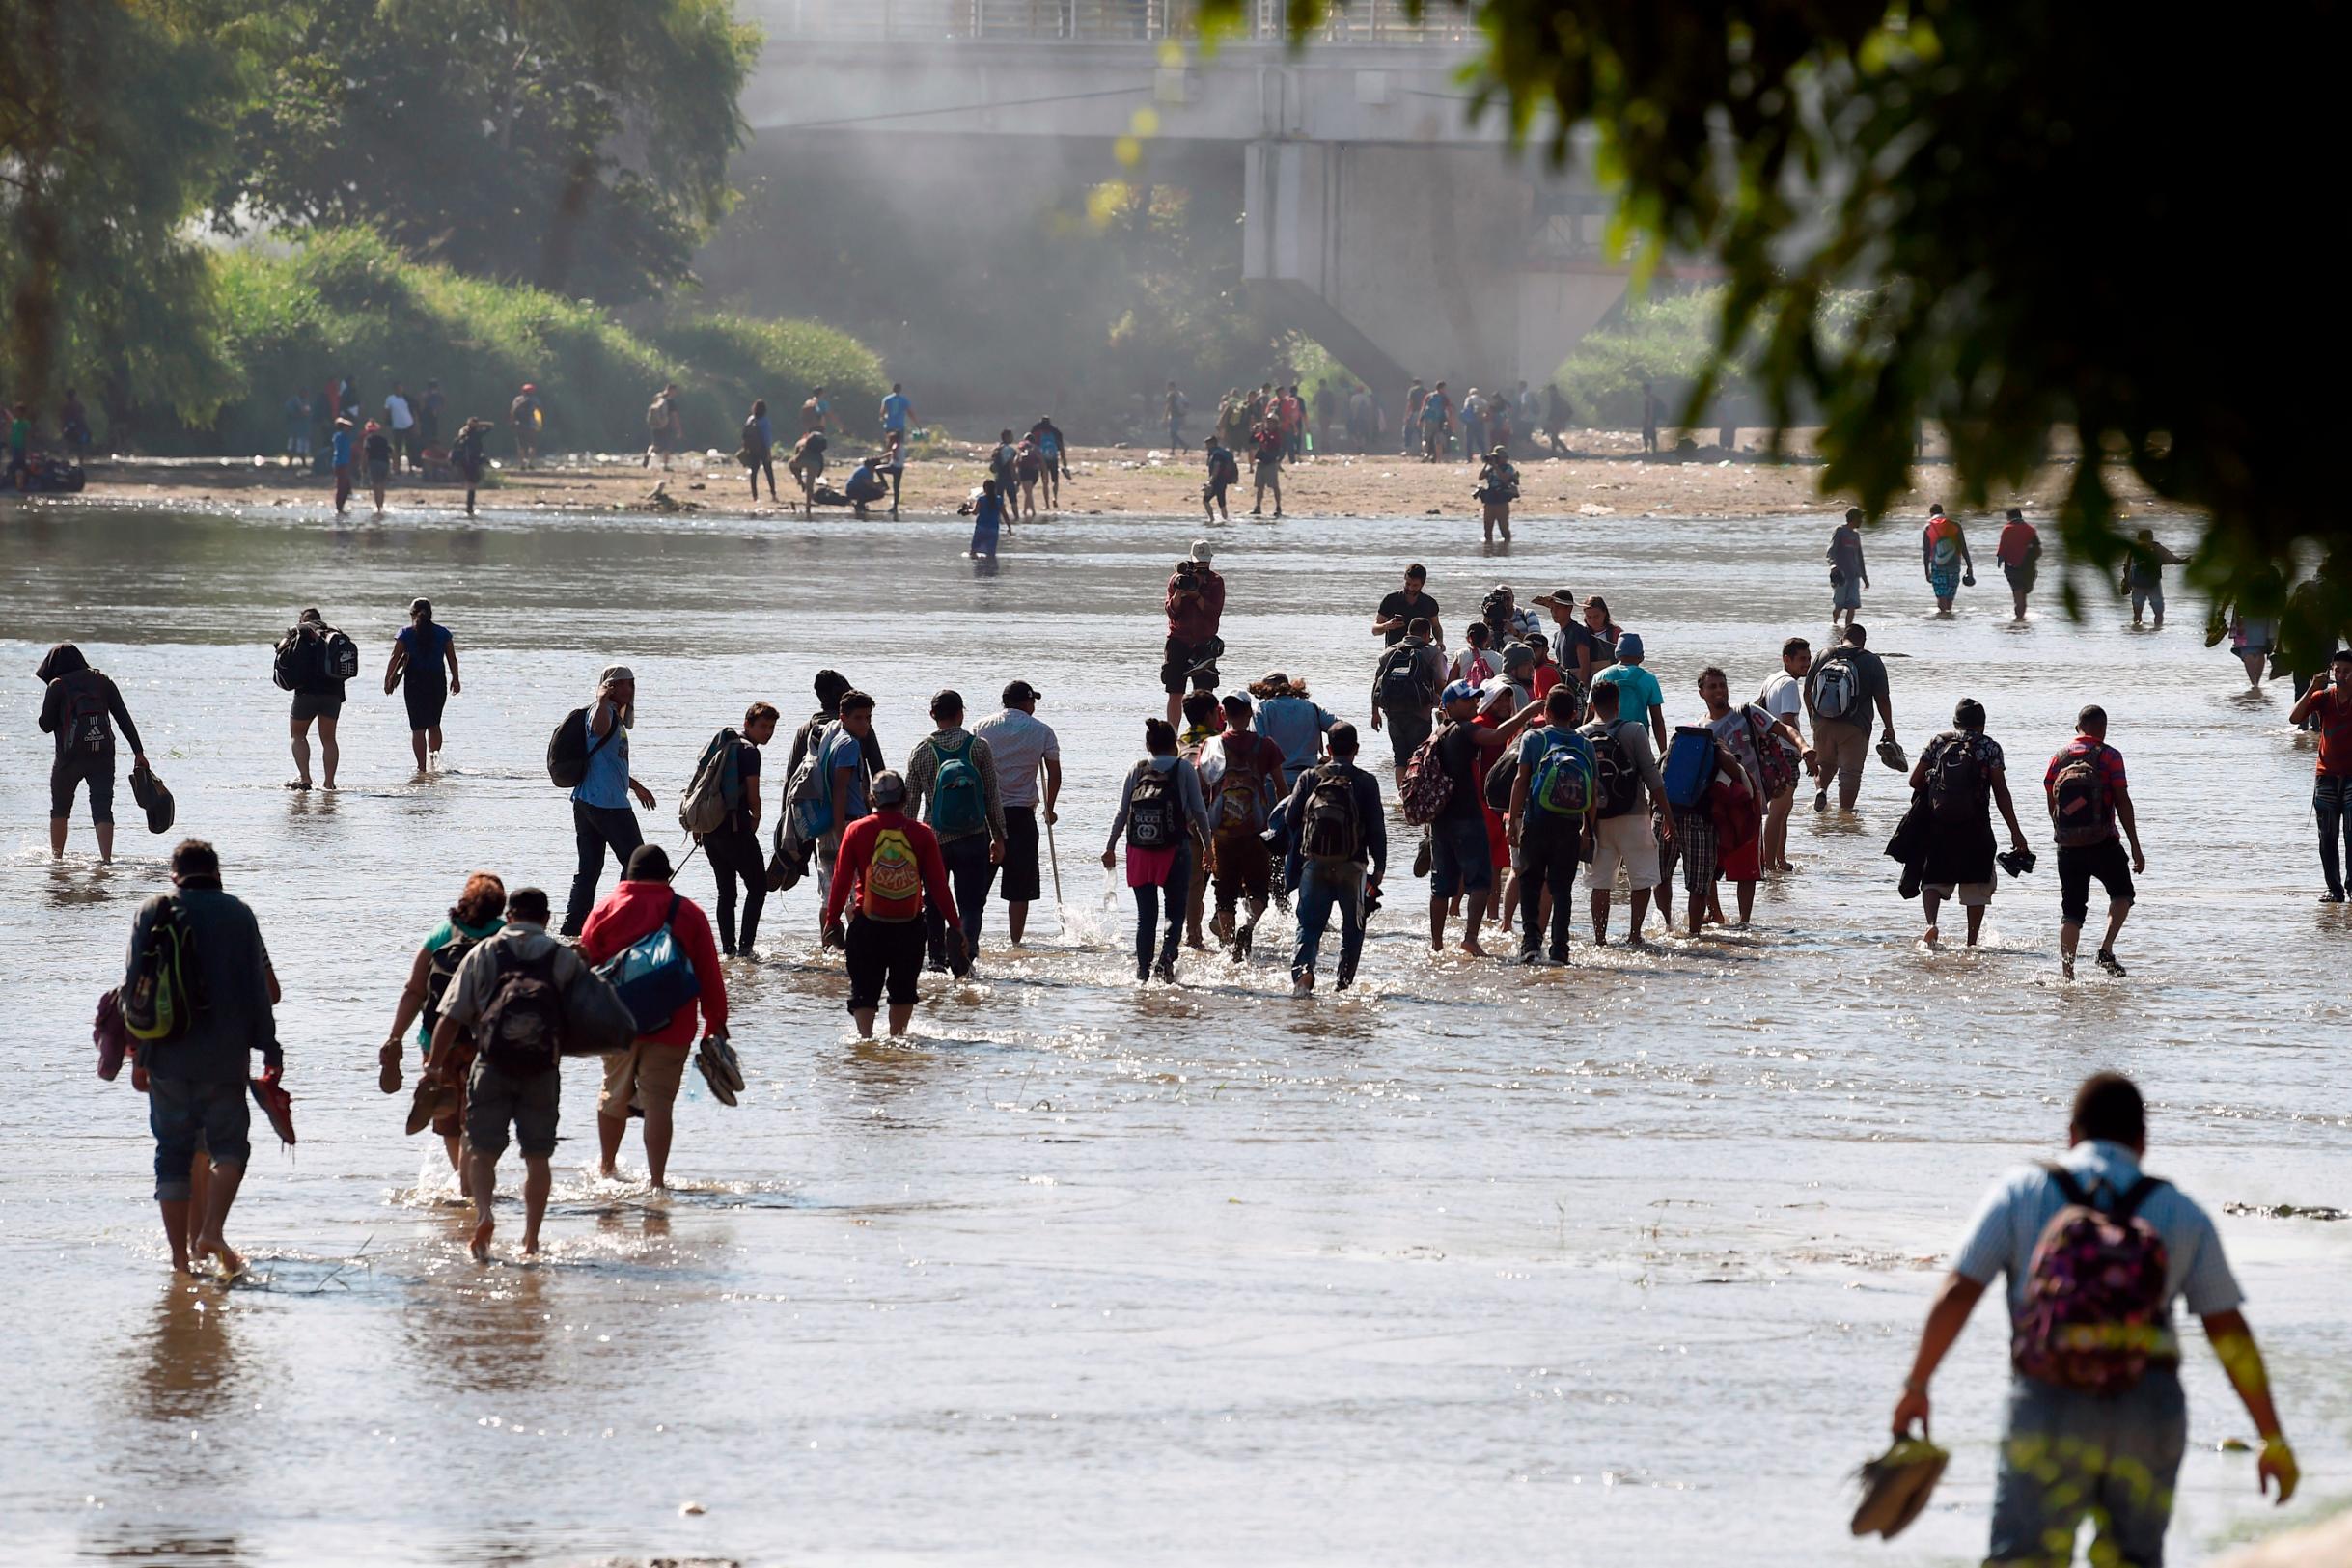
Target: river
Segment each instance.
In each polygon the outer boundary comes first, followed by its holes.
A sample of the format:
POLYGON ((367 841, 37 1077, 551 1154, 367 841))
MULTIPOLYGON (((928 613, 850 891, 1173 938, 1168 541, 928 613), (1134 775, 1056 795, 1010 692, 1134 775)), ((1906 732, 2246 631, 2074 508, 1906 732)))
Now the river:
MULTIPOLYGON (((1190 955, 1178 988, 1134 989, 1124 894, 1105 916, 1101 836, 1157 692, 1160 584, 1201 524, 1081 518, 1018 528, 994 566, 962 558, 963 525, 405 513, 394 527, 331 529, 308 510, 15 507, 0 511, 0 729, 16 738, 0 778, 0 930, 14 958, 15 1146, 0 1190, 0 1252, 24 1293, 0 1338, 13 1373, 0 1403, 0 1559, 162 1563, 993 1562, 1956 1563, 1981 1554, 2006 1349, 1988 1303, 1938 1380, 1936 1433, 1956 1454, 1930 1512, 1892 1547, 1847 1538, 1848 1472, 1877 1445, 1942 1262, 1986 1182, 2061 1142, 2071 1087, 2100 1066, 2135 1073, 2152 1100, 2151 1165, 2216 1211, 2308 1474, 2297 1517, 2340 1495, 2352 1440, 2346 1226, 2224 1208, 2343 1202, 2346 917, 2316 905, 2307 749, 2284 728, 2285 685, 2254 700, 2184 586, 2163 633, 2134 633, 2109 594, 2069 625, 2048 570, 2037 618, 2014 628, 1994 576, 1936 622, 1903 529, 1878 536, 1869 624, 1912 754, 1973 694, 2005 746, 2042 868, 2000 889, 1983 951, 1926 953, 1880 847, 1898 812, 1899 780, 1872 764, 1858 823, 1797 812, 1790 877, 1762 888, 1752 932, 1595 955, 1557 972, 1431 958, 1402 857, 1352 994, 1291 1000, 1278 940, 1243 971, 1190 955), (474 1266, 437 1148, 400 1135, 407 1097, 378 1094, 374 1060, 414 948, 478 866, 563 896, 573 856, 567 809, 540 763, 548 729, 612 661, 639 675, 635 768, 662 799, 647 827, 676 846, 675 798, 706 736, 762 697, 797 723, 820 664, 871 690, 894 763, 924 731, 927 695, 955 684, 982 715, 1009 678, 1034 681, 1069 769, 1058 839, 1065 912, 1047 901, 1017 957, 990 942, 977 984, 928 977, 910 1042, 857 1044, 807 889, 769 901, 762 964, 730 972, 749 1092, 730 1111, 688 1079, 669 1196, 593 1178, 593 1063, 571 1067, 545 1264, 474 1266), (96 867, 85 820, 51 865, 34 663, 69 637, 121 683, 154 764, 259 916, 287 995, 278 1016, 302 1142, 282 1152, 263 1129, 231 1230, 255 1266, 236 1289, 172 1283, 155 1216, 139 1097, 92 1076, 88 1020, 167 854, 121 791, 121 861, 96 867), (2110 707, 2151 858, 2121 949, 2130 978, 2057 979, 2057 884, 2034 784, 2085 701, 2110 707), (311 603, 361 641, 337 794, 294 794, 268 645, 311 603), (413 783, 401 705, 375 686, 414 594, 431 596, 464 661, 440 779, 413 783)), ((1792 630, 1825 640, 1824 517, 1694 523, 1631 516, 1524 522, 1508 557, 1485 557, 1465 522, 1306 518, 1217 528, 1230 676, 1281 666, 1344 717, 1366 718, 1372 605, 1418 558, 1454 630, 1491 582, 1605 593, 1687 721, 1702 664, 1753 694, 1792 630)), ((2172 1543, 2190 1563, 2269 1522, 2248 1454, 2216 1450, 2251 1427, 2193 1333, 2191 1441, 2172 1543)))

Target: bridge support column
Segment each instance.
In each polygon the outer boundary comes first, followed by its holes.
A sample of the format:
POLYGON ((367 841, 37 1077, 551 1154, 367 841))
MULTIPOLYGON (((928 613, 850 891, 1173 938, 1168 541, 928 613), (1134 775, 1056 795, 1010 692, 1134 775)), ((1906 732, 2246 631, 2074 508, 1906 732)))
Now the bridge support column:
POLYGON ((1353 373, 1392 397, 1409 378, 1447 379, 1457 397, 1468 386, 1547 381, 1569 350, 1621 297, 1626 280, 1613 268, 1564 269, 1530 261, 1528 242, 1536 180, 1525 168, 1497 155, 1494 148, 1263 140, 1246 146, 1243 278, 1247 287, 1270 298, 1288 320, 1331 350, 1353 373))

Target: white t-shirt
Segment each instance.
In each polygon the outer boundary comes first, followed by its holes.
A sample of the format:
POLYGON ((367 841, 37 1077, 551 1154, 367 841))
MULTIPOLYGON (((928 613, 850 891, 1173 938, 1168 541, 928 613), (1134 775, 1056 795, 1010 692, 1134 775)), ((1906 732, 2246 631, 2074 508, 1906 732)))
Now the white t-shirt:
POLYGON ((1475 649, 1466 646, 1453 656, 1450 666, 1450 679, 1473 679, 1482 683, 1500 674, 1503 659, 1491 649, 1475 649))
MULTIPOLYGON (((1774 717, 1786 720, 1802 733, 1804 713, 1803 681, 1784 670, 1769 677, 1758 694, 1757 704, 1774 717)), ((1785 736, 1775 736, 1777 743, 1792 756, 1802 757, 1801 750, 1792 748, 1785 736)))
POLYGON ((413 425, 414 420, 408 401, 401 396, 395 394, 387 397, 384 407, 393 430, 405 430, 413 425))

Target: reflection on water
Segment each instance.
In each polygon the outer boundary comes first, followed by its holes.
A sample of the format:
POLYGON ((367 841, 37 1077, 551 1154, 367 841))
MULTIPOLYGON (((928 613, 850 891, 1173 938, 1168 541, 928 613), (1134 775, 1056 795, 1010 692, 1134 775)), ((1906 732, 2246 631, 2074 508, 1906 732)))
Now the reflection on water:
MULTIPOLYGON (((1090 869, 1157 686, 1162 582, 1197 520, 1023 523, 996 564, 967 561, 965 524, 406 515, 346 532, 276 511, 0 513, 0 730, 16 741, 0 778, 0 933, 10 940, 18 1093, 0 1242, 39 1320, 0 1421, 0 1511, 24 1560, 571 1562, 627 1554, 774 1560, 1541 1560, 1571 1537, 1580 1561, 1781 1564, 1952 1562, 1979 1552, 2005 1353, 1981 1324, 1938 1381, 1938 1434, 1957 1451, 1937 1506, 1890 1549, 1846 1539, 1837 1480, 1875 1444, 1941 1253, 1992 1172, 2056 1140, 2073 1081, 2097 1066, 2139 1073, 2156 1104, 2154 1167, 2206 1200, 2270 1207, 2221 1221, 2311 1473, 2346 1464, 2336 1372, 2352 1342, 2337 1299, 2351 1238, 2277 1211, 2333 1199, 2348 1132, 2329 1046, 2352 1020, 2337 973, 2352 921, 2313 905, 2308 752, 2180 605, 2164 635, 2126 636, 2114 611, 2009 628, 2006 594, 1966 593, 1953 622, 1890 586, 1865 611, 1913 756, 1964 694, 1984 701, 2029 818, 2033 775, 2088 700, 2114 711, 2152 859, 2123 946, 2131 980, 2056 981, 2054 867, 2000 888, 1979 952, 1924 953, 1883 857, 1900 781, 1873 766, 1858 821, 1798 812, 1789 876, 1761 890, 1754 931, 1595 952, 1539 973, 1429 955, 1405 834, 1354 992, 1289 999, 1279 922, 1247 968, 1188 953, 1178 988, 1133 986, 1131 902, 1090 869), (668 1197, 593 1175, 595 1064, 570 1066, 544 1260, 475 1267, 438 1147, 400 1136, 407 1097, 377 1092, 374 1058, 415 949, 478 866, 564 895, 574 854, 567 806, 540 767, 546 732, 613 661, 640 676, 632 766, 662 799, 644 826, 679 852, 674 803, 706 736, 759 696, 800 717, 815 669, 835 666, 878 698, 877 729, 901 764, 942 685, 984 714, 1007 680, 1032 680, 1063 743, 1065 906, 1040 904, 1019 955, 989 948, 975 985, 927 975, 910 1040, 855 1042, 838 956, 818 949, 814 886, 769 900, 762 963, 732 967, 733 1034, 751 1088, 731 1111, 688 1074, 668 1197), (259 1150, 236 1217, 258 1284, 164 1292, 139 1097, 90 1075, 87 1023, 168 845, 125 819, 117 867, 46 858, 46 754, 25 671, 68 636, 119 680, 190 832, 219 843, 230 888, 254 903, 289 997, 279 1018, 304 1143, 259 1150), (268 645, 311 602, 363 645, 341 728, 343 790, 293 794, 268 645), (429 595, 466 661, 440 778, 412 782, 403 710, 372 678, 413 596, 429 595)), ((1495 581, 1604 592, 1687 720, 1703 664, 1753 693, 1792 630, 1822 639, 1821 519, 1692 524, 1613 517, 1524 524, 1508 553, 1461 522, 1319 520, 1219 531, 1230 676, 1280 666, 1361 722, 1372 665, 1371 606, 1419 559, 1453 627, 1495 581)), ((2203 1446, 2186 1464, 2175 1547, 2186 1555, 2256 1515, 2250 1460, 2203 1446)), ((2186 1368, 2200 1435, 2239 1424, 2208 1358, 2186 1368)), ((509 1157, 500 1239, 519 1237, 519 1163, 509 1157)))

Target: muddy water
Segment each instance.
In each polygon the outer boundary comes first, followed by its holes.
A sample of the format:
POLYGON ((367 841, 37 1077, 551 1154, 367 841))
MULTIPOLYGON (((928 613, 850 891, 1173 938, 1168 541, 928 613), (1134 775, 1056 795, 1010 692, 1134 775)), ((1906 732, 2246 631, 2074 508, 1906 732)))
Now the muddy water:
MULTIPOLYGON (((2112 707, 2151 852, 2122 981, 2056 982, 2054 867, 2001 889, 1985 951, 1924 955, 1879 847, 1896 813, 1896 777, 1872 769, 1859 824, 1797 815, 1793 877, 1763 889, 1753 932, 1535 974, 1426 955, 1418 886, 1396 876, 1354 995, 1291 1002, 1274 947, 1246 971, 1192 959, 1177 989, 1132 989, 1123 897, 1106 918, 1095 853, 1155 687, 1160 581, 1198 525, 1077 520, 1019 530, 993 569, 963 560, 961 526, 424 516, 346 532, 285 514, 44 509, 0 515, 0 729, 15 739, 0 780, 0 896, 16 1092, 0 1241, 14 1281, 0 1467, 9 1560, 563 1562, 696 1554, 755 1560, 1951 1562, 1980 1554, 2005 1345, 1988 1308, 1939 1380, 1936 1432, 1957 1454, 1934 1508, 1891 1549, 1847 1540, 1843 1475, 1877 1441, 1943 1253, 1986 1180, 2059 1134, 2070 1085, 2097 1065, 2136 1072, 2157 1102, 2154 1168, 2220 1205, 2343 1202, 2346 922, 2315 907, 2306 751, 2201 638, 2185 590, 2165 633, 2132 635, 2115 611, 2013 628, 1989 586, 1939 624, 1891 536, 1866 618, 1893 668, 1899 730, 1917 751, 1962 694, 1983 700, 2025 790, 2085 700, 2112 707), (545 1265, 473 1267, 436 1150, 405 1139, 374 1067, 410 952, 474 867, 563 893, 572 858, 567 810, 539 764, 547 729, 613 659, 640 674, 636 768, 662 797, 660 830, 702 741, 757 696, 801 714, 813 669, 835 664, 873 693, 894 760, 920 736, 927 693, 1035 681, 1070 767, 1059 843, 1065 906, 962 989, 929 977, 911 1043, 855 1044, 807 890, 770 903, 762 964, 731 975, 750 1093, 732 1111, 689 1087, 668 1196, 593 1179, 592 1076, 574 1067, 545 1265), (119 865, 48 864, 34 661, 69 636, 121 682, 188 830, 212 839, 262 922, 289 997, 280 1014, 302 1146, 259 1148, 233 1230, 258 1265, 248 1286, 172 1287, 154 1218, 142 1102, 91 1077, 87 1022, 165 846, 126 820, 119 865), (360 636, 370 662, 346 712, 340 793, 293 796, 267 643, 308 603, 360 636), (431 595, 465 660, 443 778, 412 784, 401 703, 372 690, 407 599, 431 595)), ((1281 665, 1342 714, 1364 718, 1371 604, 1419 558, 1453 628, 1491 581, 1605 592, 1688 719, 1704 663, 1754 692, 1789 631, 1821 634, 1823 520, 1684 524, 1619 518, 1528 524, 1508 560, 1484 559, 1463 524, 1315 520, 1219 529, 1231 673, 1281 665)), ((2317 1499, 2352 1455, 2342 1288, 2350 1225, 2223 1215, 2317 1499)), ((2190 1562, 2265 1520, 2247 1456, 2214 1449, 2249 1427, 2200 1347, 2174 1550, 2190 1562)))

